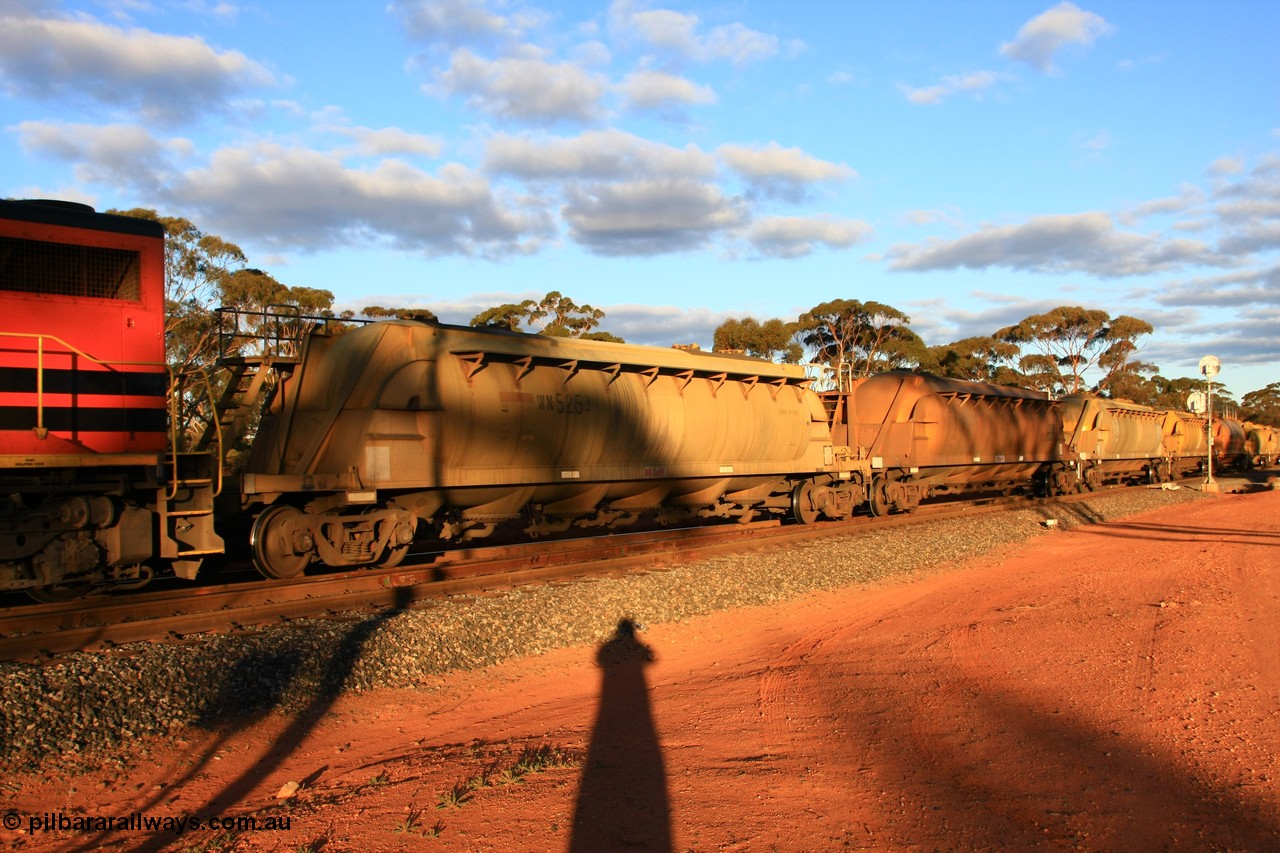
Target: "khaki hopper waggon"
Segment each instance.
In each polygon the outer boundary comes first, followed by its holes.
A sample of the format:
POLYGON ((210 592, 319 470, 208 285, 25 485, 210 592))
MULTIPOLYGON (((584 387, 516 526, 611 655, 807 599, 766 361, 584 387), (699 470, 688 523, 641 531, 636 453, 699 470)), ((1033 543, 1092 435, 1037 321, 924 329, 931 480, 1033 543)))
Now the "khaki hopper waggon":
POLYGON ((910 510, 931 496, 981 490, 1038 488, 1065 491, 1075 487, 1074 471, 1062 464, 1063 434, 1056 403, 1038 392, 895 370, 854 381, 849 391, 823 394, 825 404, 832 413, 833 443, 848 446, 857 458, 869 464, 872 472, 867 504, 873 514, 910 510))
POLYGON ((1172 476, 1176 478, 1184 477, 1203 469, 1207 460, 1208 444, 1207 437, 1208 419, 1202 415, 1187 412, 1171 410, 1164 412, 1163 430, 1166 453, 1170 461, 1172 476))
POLYGON ((1111 483, 1164 482, 1171 478, 1172 465, 1166 446, 1164 431, 1166 413, 1146 406, 1089 395, 1072 395, 1061 400, 1061 412, 1070 455, 1077 460, 1081 484, 1092 490, 1111 483))
POLYGON ((521 520, 529 536, 561 531, 573 525, 615 527, 654 511, 663 522, 702 517, 749 519, 759 514, 795 514, 804 520, 852 514, 859 495, 840 488, 826 413, 800 367, 740 357, 402 321, 372 324, 339 336, 311 335, 296 369, 282 381, 264 417, 241 482, 244 502, 267 506, 255 522, 250 541, 258 567, 270 576, 296 576, 315 558, 329 565, 393 564, 402 558, 421 524, 440 540, 464 541, 488 536, 500 522, 521 520))
POLYGON ((1243 427, 1246 433, 1246 453, 1250 456, 1252 464, 1256 467, 1271 467, 1280 457, 1280 430, 1270 426, 1251 423, 1244 423, 1243 427))
POLYGON ((1214 467, 1230 468, 1240 470, 1247 468, 1251 462, 1251 455, 1246 452, 1246 435, 1244 425, 1236 419, 1215 416, 1213 422, 1214 442, 1214 467))

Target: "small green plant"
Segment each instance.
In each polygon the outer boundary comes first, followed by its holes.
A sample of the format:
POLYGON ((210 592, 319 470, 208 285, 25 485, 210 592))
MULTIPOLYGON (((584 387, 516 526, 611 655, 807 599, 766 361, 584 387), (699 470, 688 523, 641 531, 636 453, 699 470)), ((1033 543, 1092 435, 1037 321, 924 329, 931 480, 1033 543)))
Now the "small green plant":
POLYGON ((375 787, 387 784, 390 780, 389 776, 385 773, 380 772, 369 780, 367 784, 375 787))
POLYGON ((539 747, 526 747, 517 757, 514 767, 521 771, 522 775, 539 772, 553 768, 572 766, 575 762, 568 752, 542 743, 539 747))
POLYGON ((431 826, 422 831, 422 835, 427 838, 438 838, 443 832, 445 827, 442 821, 438 820, 431 826))
POLYGON ((451 789, 442 794, 436 808, 459 808, 472 798, 472 794, 471 789, 466 782, 461 782, 455 784, 451 789))
POLYGON ((394 828, 394 832, 398 834, 407 834, 414 831, 421 815, 421 810, 417 809, 411 804, 409 807, 408 814, 394 828))
POLYGON ((523 781, 524 772, 516 767, 513 767, 502 770, 498 777, 499 784, 503 785, 518 784, 523 781))

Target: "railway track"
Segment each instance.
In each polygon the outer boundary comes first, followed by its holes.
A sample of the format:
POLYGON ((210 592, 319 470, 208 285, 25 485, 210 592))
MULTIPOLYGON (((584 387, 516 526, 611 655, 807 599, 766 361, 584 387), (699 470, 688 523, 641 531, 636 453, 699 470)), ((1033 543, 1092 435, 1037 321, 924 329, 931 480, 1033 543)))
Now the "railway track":
POLYGON ((1048 499, 1009 497, 923 506, 911 513, 878 518, 864 517, 812 525, 782 525, 776 521, 605 535, 527 544, 425 553, 394 569, 369 569, 322 574, 290 581, 261 580, 202 587, 174 587, 170 590, 94 597, 61 603, 0 608, 0 661, 46 661, 70 652, 101 650, 140 641, 175 641, 192 634, 230 631, 301 618, 325 617, 360 610, 411 606, 415 603, 538 583, 657 567, 738 551, 774 547, 791 542, 845 536, 890 526, 920 524, 945 518, 1087 500, 1097 492, 1048 499))

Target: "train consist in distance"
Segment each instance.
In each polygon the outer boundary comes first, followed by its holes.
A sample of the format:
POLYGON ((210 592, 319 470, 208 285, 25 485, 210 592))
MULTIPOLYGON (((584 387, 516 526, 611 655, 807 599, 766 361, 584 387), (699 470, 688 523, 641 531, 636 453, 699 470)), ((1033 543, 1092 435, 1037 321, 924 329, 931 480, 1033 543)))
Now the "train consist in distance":
POLYGON ((665 524, 708 518, 786 517, 800 523, 912 509, 937 494, 1018 490, 1050 495, 1129 482, 1158 482, 1200 471, 1212 451, 1216 467, 1274 463, 1280 446, 1277 430, 1217 417, 1211 450, 1204 417, 1089 396, 1053 400, 1037 392, 898 371, 856 380, 840 391, 815 392, 802 368, 739 356, 539 336, 400 320, 334 330, 319 324, 287 355, 267 347, 227 360, 234 372, 223 412, 196 441, 179 435, 165 404, 177 380, 166 368, 164 325, 164 233, 158 224, 52 202, 0 202, 0 590, 24 590, 40 600, 81 595, 95 586, 137 587, 163 571, 194 579, 204 558, 224 552, 223 536, 240 529, 259 571, 271 578, 297 577, 313 564, 347 567, 397 564, 417 539, 461 542, 482 539, 501 525, 518 525, 531 538, 578 526, 614 529, 650 516, 665 524), (236 392, 270 374, 272 388, 249 454, 226 472, 223 433, 253 419, 236 392))

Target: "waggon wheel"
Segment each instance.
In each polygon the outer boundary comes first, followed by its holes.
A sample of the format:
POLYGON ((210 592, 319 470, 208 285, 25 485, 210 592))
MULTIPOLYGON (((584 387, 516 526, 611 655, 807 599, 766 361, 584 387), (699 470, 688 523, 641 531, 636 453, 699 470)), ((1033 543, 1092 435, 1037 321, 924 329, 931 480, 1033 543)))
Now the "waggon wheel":
POLYGON ((892 505, 887 492, 887 482, 883 476, 875 478, 871 485, 868 498, 868 506, 871 516, 882 517, 890 513, 892 505))
POLYGON ((275 579, 286 579, 300 576, 312 559, 309 547, 302 553, 298 553, 300 545, 309 545, 310 535, 304 529, 299 530, 295 522, 303 518, 303 513, 295 508, 287 506, 277 506, 267 510, 256 519, 250 534, 250 544, 255 565, 263 576, 275 579), (306 541, 298 542, 299 532, 306 541))
POLYGON ((407 555, 409 551, 409 545, 396 546, 390 545, 385 550, 375 565, 381 568, 393 568, 399 565, 407 555))
MULTIPOLYGON (((399 565, 407 556, 414 537, 413 532, 407 533, 408 541, 402 541, 402 536, 405 532, 401 524, 395 524, 390 540, 382 552, 373 563, 376 567, 385 568, 393 568, 399 565)), ((384 509, 401 509, 396 504, 387 504, 384 509)), ((381 508, 370 508, 370 513, 380 512, 381 508)))
POLYGON ((801 524, 813 524, 817 519, 820 511, 814 506, 813 499, 814 490, 812 482, 806 480, 798 483, 793 490, 791 502, 792 514, 795 520, 801 524))

